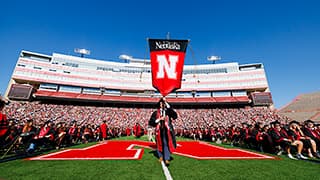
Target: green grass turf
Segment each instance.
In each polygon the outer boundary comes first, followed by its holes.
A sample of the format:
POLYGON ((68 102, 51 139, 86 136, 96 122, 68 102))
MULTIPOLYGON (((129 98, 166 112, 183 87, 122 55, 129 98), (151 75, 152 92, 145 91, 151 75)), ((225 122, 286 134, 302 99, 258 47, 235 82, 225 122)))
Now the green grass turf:
MULTIPOLYGON (((17 160, 6 162, 0 164, 0 179, 79 179, 149 179, 165 179, 162 169, 160 164, 150 149, 145 149, 144 154, 141 160, 89 160, 67 161, 39 161, 17 160)), ((306 161, 294 161, 282 156, 280 160, 198 160, 177 155, 173 155, 173 160, 169 167, 169 171, 174 179, 238 179, 313 179, 320 179, 320 164, 306 161)), ((120 140, 134 140, 133 136, 126 138, 120 138, 120 140)), ((82 148, 95 143, 76 146, 76 148, 82 148)), ((146 140, 146 137, 142 137, 141 140, 146 140)))

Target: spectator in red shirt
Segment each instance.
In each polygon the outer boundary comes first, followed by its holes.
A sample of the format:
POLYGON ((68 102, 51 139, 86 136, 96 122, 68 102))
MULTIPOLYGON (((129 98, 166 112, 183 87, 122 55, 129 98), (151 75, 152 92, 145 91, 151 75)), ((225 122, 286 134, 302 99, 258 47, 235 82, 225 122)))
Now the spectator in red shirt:
POLYGON ((93 133, 91 127, 92 126, 88 124, 84 129, 84 131, 82 139, 83 139, 85 144, 86 144, 91 141, 93 137, 93 133))
POLYGON ((314 140, 317 145, 317 148, 320 149, 320 135, 315 126, 314 127, 314 122, 311 120, 306 120, 304 123, 305 125, 303 129, 303 131, 304 135, 309 137, 313 140, 314 140))
POLYGON ((303 149, 303 143, 299 140, 291 138, 290 139, 287 133, 281 126, 279 122, 275 122, 274 127, 270 132, 274 142, 281 146, 287 153, 288 157, 291 159, 298 160, 292 156, 291 151, 292 146, 298 147, 297 148, 297 158, 300 159, 308 159, 301 154, 301 153, 303 149))
POLYGON ((31 140, 31 144, 30 144, 28 149, 27 150, 28 153, 31 153, 35 151, 36 147, 47 144, 48 143, 53 144, 54 140, 54 132, 55 134, 53 127, 52 129, 52 124, 54 124, 50 121, 47 121, 41 128, 38 134, 31 140))
POLYGON ((69 128, 68 133, 69 137, 68 142, 69 144, 73 144, 75 143, 77 139, 78 131, 77 123, 76 121, 72 121, 72 126, 69 128))
POLYGON ((126 129, 126 136, 130 136, 131 134, 131 130, 128 126, 126 129))
POLYGON ((107 129, 108 127, 106 123, 106 120, 103 120, 103 122, 100 126, 101 133, 103 140, 106 140, 107 138, 107 129))
POLYGON ((139 123, 136 123, 135 127, 134 125, 134 133, 135 137, 140 138, 141 134, 141 127, 139 123))
POLYGON ((1 148, 4 142, 5 136, 8 130, 8 123, 9 125, 6 115, 2 113, 3 110, 5 106, 6 102, 2 99, 0 99, 0 142, 1 148))

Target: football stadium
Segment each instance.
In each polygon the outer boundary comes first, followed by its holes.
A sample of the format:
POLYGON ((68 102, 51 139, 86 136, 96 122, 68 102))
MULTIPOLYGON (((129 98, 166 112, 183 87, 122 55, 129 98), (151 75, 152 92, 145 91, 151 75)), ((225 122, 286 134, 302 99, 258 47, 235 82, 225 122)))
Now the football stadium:
MULTIPOLYGON (((263 63, 241 64, 236 62, 184 65, 181 80, 181 87, 173 90, 164 99, 161 92, 153 86, 153 78, 151 60, 134 58, 127 55, 119 55, 120 60, 93 59, 83 55, 77 56, 57 53, 45 54, 23 50, 20 53, 6 92, 1 99, 1 124, 0 178, 9 179, 192 179, 319 179, 320 117, 319 93, 301 95, 279 111, 275 110, 263 63), (169 161, 163 161, 158 153, 157 126, 152 126, 151 120, 153 114, 157 115, 158 103, 162 102, 178 116, 172 120, 173 127, 169 127, 176 139, 176 148, 171 152, 169 161)), ((168 66, 164 73, 169 73, 168 66)))

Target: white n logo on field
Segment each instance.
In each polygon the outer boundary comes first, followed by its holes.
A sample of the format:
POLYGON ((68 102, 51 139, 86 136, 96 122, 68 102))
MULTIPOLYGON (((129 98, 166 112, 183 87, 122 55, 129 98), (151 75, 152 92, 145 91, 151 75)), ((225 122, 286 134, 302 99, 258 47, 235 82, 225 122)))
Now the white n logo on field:
POLYGON ((164 71, 165 71, 168 77, 168 79, 177 79, 176 66, 176 65, 178 61, 178 56, 174 55, 169 55, 169 62, 166 58, 165 55, 157 55, 158 67, 157 78, 159 79, 164 78, 164 71))

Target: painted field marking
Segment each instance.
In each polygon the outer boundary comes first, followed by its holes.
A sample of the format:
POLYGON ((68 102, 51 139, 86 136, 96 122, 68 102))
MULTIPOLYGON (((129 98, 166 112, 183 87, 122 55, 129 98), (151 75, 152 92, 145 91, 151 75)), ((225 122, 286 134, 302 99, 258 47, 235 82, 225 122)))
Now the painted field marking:
MULTIPOLYGON (((134 160, 141 159, 145 148, 151 149, 155 150, 155 144, 151 142, 139 141, 106 141, 108 142, 101 143, 88 147, 80 149, 69 149, 32 158, 29 158, 29 160, 109 160, 123 160, 127 159, 130 160, 134 160), (141 148, 134 149, 136 146, 141 148)), ((173 154, 180 155, 191 158, 200 159, 198 160, 205 159, 277 159, 274 157, 265 155, 257 153, 239 149, 230 149, 217 146, 205 142, 193 141, 182 141, 178 143, 177 148, 173 154)))

